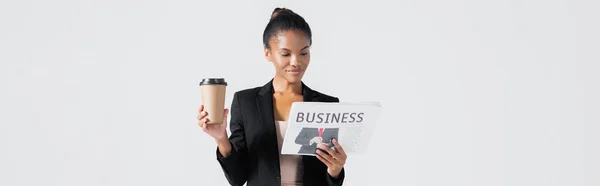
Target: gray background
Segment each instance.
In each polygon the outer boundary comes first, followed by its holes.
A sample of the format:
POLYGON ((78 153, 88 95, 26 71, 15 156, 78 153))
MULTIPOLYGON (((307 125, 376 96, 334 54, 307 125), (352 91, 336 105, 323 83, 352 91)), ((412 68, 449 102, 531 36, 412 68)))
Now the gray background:
POLYGON ((2 0, 0 6, 0 186, 39 185, 75 186, 80 185, 227 185, 226 180, 215 158, 215 143, 197 127, 195 117, 200 101, 199 81, 202 77, 224 76, 230 84, 227 94, 228 107, 235 91, 264 84, 273 77, 274 67, 263 58, 261 34, 275 6, 288 7, 305 17, 313 29, 312 63, 304 79, 311 88, 339 97, 343 101, 380 101, 384 108, 367 154, 348 158, 346 185, 495 186, 600 185, 600 105, 599 24, 598 1, 548 0, 445 1, 441 0, 407 1, 202 1, 110 0, 96 1, 62 0, 49 1, 35 0, 14 1, 2 0))

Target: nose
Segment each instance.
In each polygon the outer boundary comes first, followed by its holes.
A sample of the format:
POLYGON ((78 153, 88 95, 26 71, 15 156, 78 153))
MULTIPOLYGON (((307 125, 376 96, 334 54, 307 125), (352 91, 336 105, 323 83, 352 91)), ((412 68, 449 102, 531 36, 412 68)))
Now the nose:
POLYGON ((293 55, 290 61, 290 65, 293 66, 300 66, 301 64, 301 62, 298 57, 294 55, 294 57, 293 55))

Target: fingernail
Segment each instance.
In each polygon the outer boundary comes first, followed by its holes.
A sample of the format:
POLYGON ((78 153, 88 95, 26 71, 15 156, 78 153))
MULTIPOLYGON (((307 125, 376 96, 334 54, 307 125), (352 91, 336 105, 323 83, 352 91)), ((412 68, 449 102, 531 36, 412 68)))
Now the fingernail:
POLYGON ((335 138, 331 141, 336 142, 337 142, 337 140, 335 138))

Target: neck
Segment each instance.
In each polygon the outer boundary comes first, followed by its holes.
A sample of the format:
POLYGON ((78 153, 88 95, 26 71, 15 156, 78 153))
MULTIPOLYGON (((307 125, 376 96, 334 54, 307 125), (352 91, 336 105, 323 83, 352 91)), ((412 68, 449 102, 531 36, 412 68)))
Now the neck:
POLYGON ((291 83, 289 82, 285 79, 278 76, 276 76, 273 80, 273 86, 274 92, 289 93, 302 94, 302 84, 301 82, 291 83))

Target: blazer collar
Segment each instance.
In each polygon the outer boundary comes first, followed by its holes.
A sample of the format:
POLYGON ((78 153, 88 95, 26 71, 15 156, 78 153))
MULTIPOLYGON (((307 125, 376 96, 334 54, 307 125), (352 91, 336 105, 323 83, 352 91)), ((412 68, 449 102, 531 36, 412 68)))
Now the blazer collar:
MULTIPOLYGON (((316 92, 302 82, 302 89, 303 101, 307 102, 312 101, 317 101, 318 94, 316 94, 316 92)), ((261 87, 259 91, 259 95, 262 97, 271 97, 271 100, 274 92, 273 85, 273 80, 272 78, 269 82, 262 87, 261 87)))

